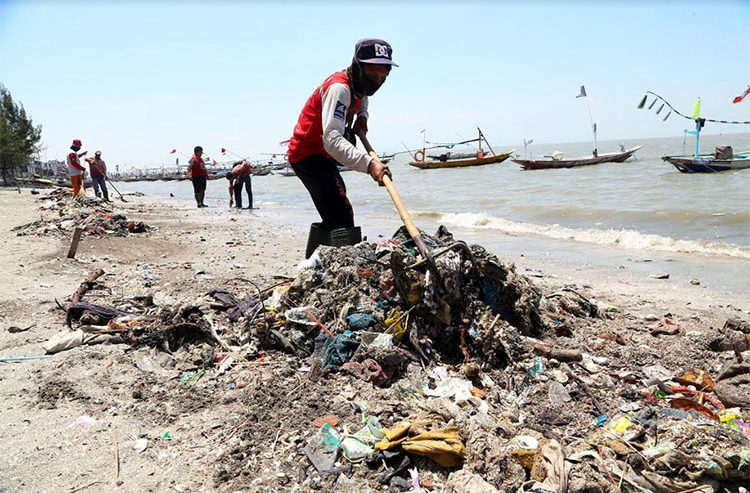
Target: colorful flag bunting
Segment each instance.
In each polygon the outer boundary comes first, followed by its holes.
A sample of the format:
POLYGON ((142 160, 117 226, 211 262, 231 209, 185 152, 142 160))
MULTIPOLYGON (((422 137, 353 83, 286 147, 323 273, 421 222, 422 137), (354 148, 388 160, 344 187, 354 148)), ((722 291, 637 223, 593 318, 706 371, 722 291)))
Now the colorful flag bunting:
POLYGON ((750 84, 744 92, 739 96, 738 96, 733 99, 733 103, 736 103, 734 104, 741 102, 750 92, 750 84))
POLYGON ((583 97, 587 97, 587 92, 586 94, 585 86, 582 85, 580 89, 580 94, 575 98, 583 97))

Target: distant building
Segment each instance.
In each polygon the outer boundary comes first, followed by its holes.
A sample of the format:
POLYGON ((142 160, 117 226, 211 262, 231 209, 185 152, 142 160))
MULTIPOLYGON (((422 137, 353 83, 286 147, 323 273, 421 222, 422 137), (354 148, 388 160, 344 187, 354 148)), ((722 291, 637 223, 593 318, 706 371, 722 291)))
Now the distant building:
POLYGON ((63 177, 67 176, 67 166, 65 162, 60 160, 43 161, 35 160, 31 163, 20 167, 19 171, 23 174, 32 175, 36 175, 46 177, 63 177))

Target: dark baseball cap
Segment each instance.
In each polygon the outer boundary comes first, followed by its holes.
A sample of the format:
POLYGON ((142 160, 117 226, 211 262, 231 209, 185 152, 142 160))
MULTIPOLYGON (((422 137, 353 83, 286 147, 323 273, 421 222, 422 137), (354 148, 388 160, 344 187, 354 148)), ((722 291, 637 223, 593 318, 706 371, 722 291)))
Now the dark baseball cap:
POLYGON ((393 50, 390 44, 382 39, 369 38, 365 38, 358 41, 355 46, 355 59, 362 63, 379 64, 385 64, 398 67, 398 65, 392 61, 392 54, 393 50))

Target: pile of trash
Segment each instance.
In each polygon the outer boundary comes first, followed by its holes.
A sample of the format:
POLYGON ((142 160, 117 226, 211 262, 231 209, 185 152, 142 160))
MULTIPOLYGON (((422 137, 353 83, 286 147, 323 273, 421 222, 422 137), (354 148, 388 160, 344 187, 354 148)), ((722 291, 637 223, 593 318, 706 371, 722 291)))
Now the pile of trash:
MULTIPOLYGON (((390 239, 338 248, 320 246, 293 280, 236 294, 224 288, 211 289, 204 297, 171 307, 155 306, 151 297, 123 299, 109 307, 75 300, 66 307, 68 326, 77 325, 74 345, 102 342, 101 336, 152 350, 150 359, 139 358, 138 367, 150 372, 175 363, 172 356, 187 346, 199 347, 201 368, 186 378, 196 378, 237 359, 252 361, 279 353, 280 375, 304 372, 308 380, 327 390, 328 399, 315 398, 315 413, 336 412, 337 401, 353 411, 344 425, 336 415, 315 419, 314 430, 280 445, 280 452, 305 465, 302 472, 288 471, 283 477, 296 474, 301 488, 336 491, 377 482, 389 491, 514 492, 587 492, 639 491, 645 493, 742 491, 736 488, 750 480, 750 424, 744 421, 750 410, 750 368, 740 354, 750 348, 746 323, 726 326, 721 340, 708 343, 708 350, 723 351, 722 341, 731 341, 738 360, 713 377, 701 368, 667 369, 660 365, 639 366, 624 355, 616 365, 611 358, 571 344, 571 334, 586 332, 603 344, 624 345, 622 335, 602 330, 616 315, 570 287, 546 295, 527 278, 479 246, 457 242, 442 226, 434 236, 425 236, 436 266, 428 266, 403 228, 390 239), (339 393, 342 381, 370 389, 370 396, 339 393)), ((242 434, 246 450, 238 446, 223 456, 219 482, 239 477, 268 431, 250 426, 242 434)), ((275 391, 258 389, 247 399, 259 421, 293 426, 298 417, 280 416, 275 391)))
POLYGON ((58 188, 40 198, 43 202, 40 206, 42 219, 14 227, 11 231, 16 231, 18 236, 25 236, 29 235, 40 236, 54 235, 69 237, 75 228, 83 228, 83 234, 89 236, 103 236, 107 235, 126 236, 131 233, 144 233, 154 229, 142 222, 129 221, 125 215, 116 213, 109 203, 100 198, 81 195, 74 197, 68 188, 58 188))

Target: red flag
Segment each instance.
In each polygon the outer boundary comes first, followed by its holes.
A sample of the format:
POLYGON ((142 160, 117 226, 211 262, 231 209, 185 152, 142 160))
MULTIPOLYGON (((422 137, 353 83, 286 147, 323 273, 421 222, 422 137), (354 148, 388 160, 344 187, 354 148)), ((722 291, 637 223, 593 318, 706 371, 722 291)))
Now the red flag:
POLYGON ((221 153, 224 154, 226 153, 226 149, 225 148, 221 148, 221 153))
POLYGON ((289 139, 279 142, 279 145, 282 146, 287 146, 290 142, 291 139, 289 139))
POLYGON ((173 154, 177 152, 176 149, 172 149, 172 151, 170 151, 170 154, 173 154))
POLYGON ((742 101, 750 92, 750 86, 748 86, 748 87, 740 96, 736 97, 733 99, 733 103, 738 103, 742 101))

